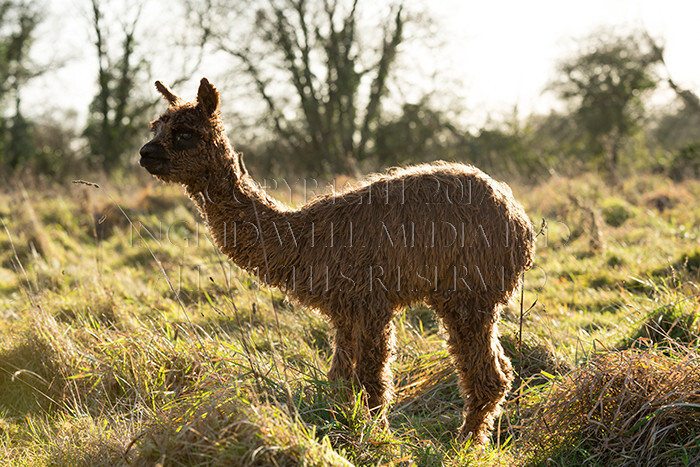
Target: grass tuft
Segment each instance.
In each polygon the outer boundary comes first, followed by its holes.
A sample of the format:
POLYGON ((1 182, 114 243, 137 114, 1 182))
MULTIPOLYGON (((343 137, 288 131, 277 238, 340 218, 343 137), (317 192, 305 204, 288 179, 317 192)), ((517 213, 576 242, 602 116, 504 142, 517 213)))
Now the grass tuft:
POLYGON ((166 407, 140 436, 138 453, 132 465, 202 465, 219 466, 242 465, 286 465, 351 466, 349 462, 333 450, 327 437, 317 440, 313 430, 289 417, 283 409, 267 406, 259 407, 244 404, 236 390, 225 389, 213 391, 198 391, 196 395, 181 398, 175 403, 166 407))
POLYGON ((700 385, 700 362, 696 351, 684 349, 671 352, 649 349, 605 353, 597 355, 589 362, 553 386, 551 393, 536 411, 530 422, 524 441, 529 447, 528 463, 544 464, 549 459, 567 464, 574 458, 592 465, 617 465, 633 463, 637 465, 692 465, 700 462, 700 395, 697 390, 700 385))

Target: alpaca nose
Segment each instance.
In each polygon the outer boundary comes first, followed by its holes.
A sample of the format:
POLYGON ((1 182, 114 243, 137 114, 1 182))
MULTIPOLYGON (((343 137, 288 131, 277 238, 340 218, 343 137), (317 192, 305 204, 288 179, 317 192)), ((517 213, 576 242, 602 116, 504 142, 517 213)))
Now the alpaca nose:
POLYGON ((152 148, 150 145, 150 143, 148 143, 142 147, 139 152, 140 156, 143 157, 150 157, 150 156, 152 152, 152 148))
POLYGON ((152 142, 148 142, 140 149, 139 153, 142 158, 151 159, 161 159, 166 160, 168 159, 168 155, 160 145, 152 142))
POLYGON ((143 167, 153 175, 168 175, 171 168, 171 163, 167 151, 158 143, 149 142, 142 147, 139 152, 141 157, 139 163, 143 167))
POLYGON ((140 149, 139 153, 141 157, 146 157, 144 158, 152 157, 155 151, 155 147, 154 147, 153 143, 147 143, 140 149))

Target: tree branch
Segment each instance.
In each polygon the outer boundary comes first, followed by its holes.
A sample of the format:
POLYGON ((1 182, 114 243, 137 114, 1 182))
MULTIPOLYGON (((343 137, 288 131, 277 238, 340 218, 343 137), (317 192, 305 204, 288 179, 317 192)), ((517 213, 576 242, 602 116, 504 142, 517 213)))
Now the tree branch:
POLYGON ((378 116, 379 106, 381 100, 384 96, 386 87, 386 82, 389 70, 396 56, 397 49, 403 38, 403 28, 404 20, 402 14, 403 7, 400 5, 394 19, 394 30, 390 40, 385 38, 380 59, 377 65, 377 73, 371 87, 370 95, 360 136, 360 142, 357 148, 356 158, 359 160, 364 158, 367 143, 371 133, 371 126, 378 116))
POLYGON ((260 72, 251 59, 248 54, 241 51, 234 50, 223 44, 219 44, 219 49, 239 59, 246 66, 246 71, 253 81, 259 94, 267 106, 270 116, 274 122, 275 130, 279 136, 290 139, 294 139, 294 135, 286 129, 288 122, 284 118, 281 112, 277 107, 273 99, 267 90, 267 84, 262 77, 260 72))
POLYGON ((644 35, 652 49, 652 56, 661 63, 665 70, 667 76, 666 80, 671 88, 681 99, 687 107, 692 109, 700 115, 700 98, 691 90, 682 88, 673 80, 665 60, 665 52, 664 47, 658 44, 651 36, 648 31, 644 31, 644 35))

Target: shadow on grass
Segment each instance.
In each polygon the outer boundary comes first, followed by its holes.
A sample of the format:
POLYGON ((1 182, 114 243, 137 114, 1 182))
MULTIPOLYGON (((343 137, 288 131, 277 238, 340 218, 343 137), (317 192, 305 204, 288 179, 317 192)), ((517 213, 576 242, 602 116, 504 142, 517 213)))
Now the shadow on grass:
POLYGON ((58 354, 45 339, 33 332, 29 332, 14 345, 7 349, 0 351, 0 412, 13 417, 18 417, 33 413, 50 411, 62 405, 64 391, 66 384, 58 354))

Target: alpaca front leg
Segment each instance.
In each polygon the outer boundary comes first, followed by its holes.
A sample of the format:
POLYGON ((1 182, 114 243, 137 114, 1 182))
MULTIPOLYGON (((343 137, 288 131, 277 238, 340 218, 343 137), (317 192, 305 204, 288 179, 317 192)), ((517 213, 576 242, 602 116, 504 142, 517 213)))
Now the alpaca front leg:
POLYGON ((394 396, 393 377, 390 366, 393 356, 395 344, 394 325, 390 320, 386 325, 382 326, 366 328, 362 330, 358 352, 357 369, 357 375, 366 392, 368 408, 372 411, 380 410, 392 401, 394 396))
POLYGON ((328 377, 329 381, 339 381, 344 380, 349 382, 356 378, 355 371, 355 362, 356 358, 355 345, 353 337, 352 325, 334 325, 335 329, 335 334, 333 343, 334 347, 333 355, 330 368, 328 372, 328 377))
POLYGON ((465 439, 470 436, 478 446, 487 444, 495 419, 501 411, 501 406, 512 383, 512 368, 498 340, 498 333, 492 313, 479 310, 465 310, 461 313, 443 315, 443 321, 449 334, 448 347, 458 371, 460 386, 465 397, 464 421, 460 428, 459 437, 465 439))

